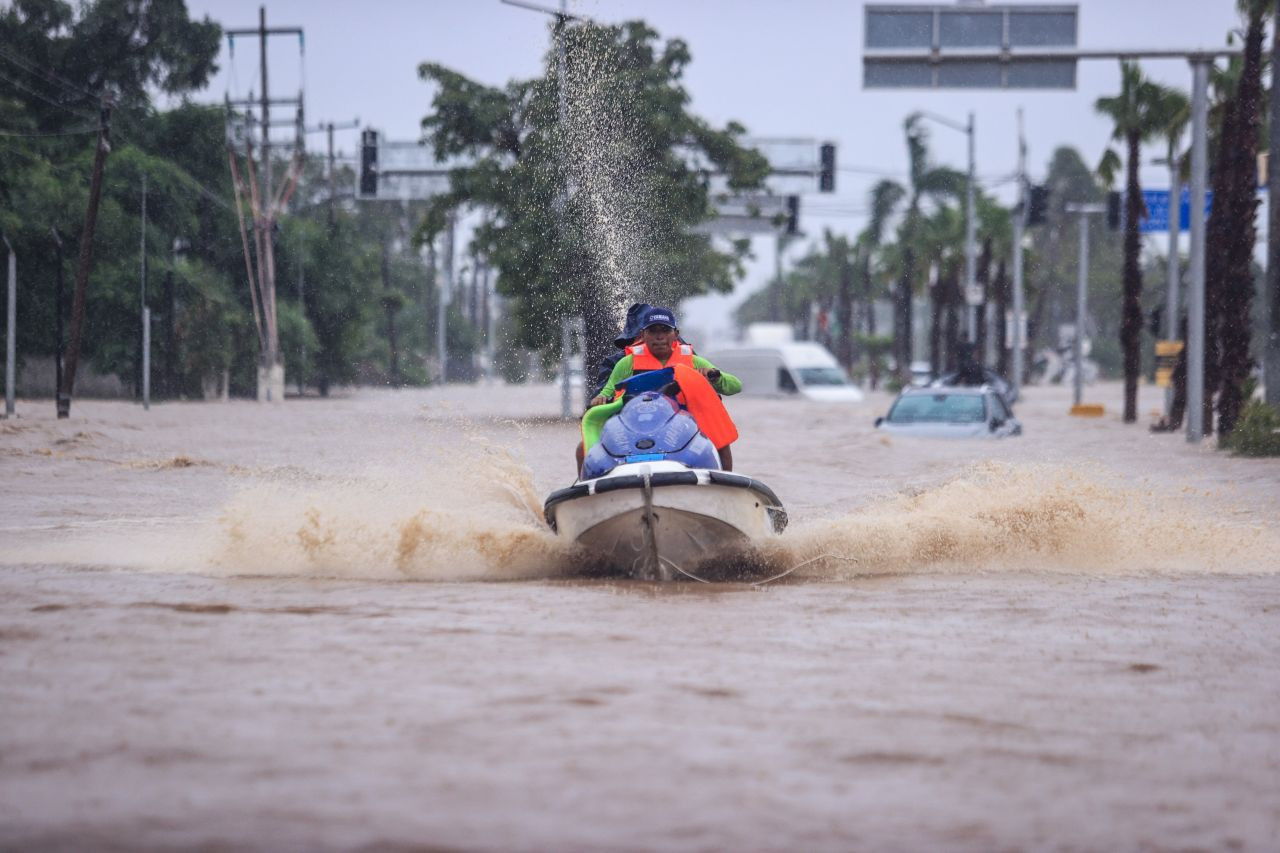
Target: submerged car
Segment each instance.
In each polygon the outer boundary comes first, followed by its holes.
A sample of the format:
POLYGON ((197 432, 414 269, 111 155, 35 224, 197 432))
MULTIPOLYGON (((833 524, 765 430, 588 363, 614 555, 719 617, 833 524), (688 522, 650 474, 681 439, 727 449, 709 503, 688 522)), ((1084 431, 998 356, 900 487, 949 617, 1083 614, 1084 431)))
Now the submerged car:
MULTIPOLYGON (((982 373, 985 384, 990 386, 1000 393, 1006 402, 1011 405, 1017 402, 1018 392, 1010 382, 993 369, 984 367, 982 373)), ((930 387, 942 388, 964 387, 959 384, 961 375, 955 371, 943 374, 931 382, 926 384, 930 387)))
POLYGON ((998 438, 1022 434, 1021 424, 1013 415, 1002 395, 992 386, 947 388, 908 388, 901 393, 885 417, 877 418, 875 424, 878 430, 895 435, 937 438, 998 438))

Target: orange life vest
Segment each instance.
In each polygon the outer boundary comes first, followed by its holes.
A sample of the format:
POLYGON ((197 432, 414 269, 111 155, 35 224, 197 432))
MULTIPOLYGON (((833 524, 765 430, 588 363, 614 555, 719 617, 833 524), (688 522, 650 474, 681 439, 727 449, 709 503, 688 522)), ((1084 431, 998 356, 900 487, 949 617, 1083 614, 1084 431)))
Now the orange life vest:
MULTIPOLYGON (((692 347, 686 344, 676 344, 665 366, 641 344, 637 344, 625 350, 633 359, 633 374, 670 367, 674 368, 674 379, 681 389, 676 399, 692 416, 702 432, 717 449, 727 446, 738 438, 736 427, 711 383, 694 367, 692 347)), ((623 392, 620 388, 616 395, 621 396, 623 392)))
POLYGON ((646 346, 641 342, 626 349, 627 354, 632 356, 633 362, 633 373, 637 373, 660 369, 678 364, 683 364, 693 368, 693 347, 686 344, 676 344, 672 349, 672 353, 665 365, 651 354, 646 346))

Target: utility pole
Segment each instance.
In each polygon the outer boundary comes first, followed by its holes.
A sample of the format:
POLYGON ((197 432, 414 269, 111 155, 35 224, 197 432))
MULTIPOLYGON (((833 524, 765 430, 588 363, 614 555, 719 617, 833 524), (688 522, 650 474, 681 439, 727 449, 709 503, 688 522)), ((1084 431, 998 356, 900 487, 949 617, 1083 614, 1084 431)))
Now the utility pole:
MULTIPOLYGON (((567 12, 567 0, 560 0, 558 11, 520 0, 501 0, 505 4, 533 10, 552 15, 556 18, 555 40, 556 46, 558 105, 558 123, 562 138, 561 153, 565 161, 567 175, 568 153, 564 148, 568 132, 569 115, 567 97, 567 63, 565 49, 565 30, 570 21, 585 20, 580 16, 572 15, 567 12)), ((569 419, 574 416, 571 404, 571 397, 568 342, 571 338, 571 327, 562 324, 561 371, 561 398, 562 418, 569 419)), ((558 198, 559 214, 562 220, 568 216, 568 202, 573 190, 569 184, 570 179, 566 176, 566 182, 561 186, 558 198)), ((588 307, 593 292, 588 287, 582 298, 584 325, 592 321, 588 307)), ((592 390, 585 380, 583 384, 583 409, 592 390)), ((587 351, 584 345, 583 358, 584 381, 588 365, 587 351)))
MULTIPOLYGON (((558 124, 561 135, 562 155, 567 162, 567 152, 563 151, 568 132, 567 67, 564 30, 567 26, 567 0, 560 0, 560 13, 557 19, 556 33, 557 61, 558 124)), ((570 330, 568 318, 562 318, 561 375, 561 397, 562 419, 572 418, 570 363, 570 330)), ((562 220, 568 217, 569 190, 567 182, 560 187, 560 213, 562 220)), ((584 389, 586 389, 586 354, 584 350, 583 364, 584 389)))
POLYGON ((177 366, 178 358, 176 328, 176 316, 177 302, 176 291, 179 256, 188 246, 187 242, 179 237, 174 237, 171 249, 172 253, 170 267, 166 280, 165 308, 166 318, 166 345, 165 382, 167 397, 175 400, 181 397, 181 391, 177 366))
POLYGON ((101 192, 102 174, 106 156, 110 149, 110 117, 114 102, 110 97, 104 97, 100 109, 100 124, 85 219, 80 240, 75 291, 73 301, 69 344, 64 375, 65 389, 58 394, 57 418, 69 418, 70 405, 79 358, 85 315, 85 306, 88 278, 92 264, 92 247, 101 192))
POLYGON ((454 283, 455 225, 453 212, 446 213, 447 223, 445 233, 442 281, 438 289, 437 310, 437 354, 439 365, 441 385, 445 383, 448 375, 447 364, 448 360, 446 335, 447 307, 451 300, 454 283))
POLYGON ((1076 323, 1073 345, 1074 375, 1073 402, 1073 412, 1078 410, 1082 403, 1084 353, 1083 348, 1087 310, 1087 297, 1089 250, 1089 215, 1105 213, 1106 204, 1067 204, 1065 208, 1066 212, 1079 214, 1079 260, 1076 323))
POLYGON ((267 40, 271 35, 296 35, 302 51, 303 31, 297 27, 267 28, 265 6, 260 6, 258 27, 250 29, 225 29, 233 50, 235 36, 251 36, 258 39, 261 91, 257 99, 228 101, 228 123, 232 123, 231 105, 257 109, 261 133, 260 176, 255 180, 252 147, 249 134, 245 135, 246 156, 249 173, 243 190, 231 147, 229 153, 239 208, 241 192, 247 192, 253 214, 254 243, 257 251, 257 269, 256 281, 248 256, 247 242, 242 233, 242 241, 246 243, 246 255, 260 346, 260 363, 258 369, 258 400, 263 401, 282 401, 284 396, 284 365, 279 343, 274 236, 277 214, 284 209, 300 175, 303 146, 303 100, 301 91, 296 99, 270 97, 267 40), (295 104, 297 111, 296 120, 285 123, 296 127, 297 140, 291 167, 277 193, 273 186, 273 149, 283 146, 271 140, 271 105, 295 104))
POLYGON ((332 232, 335 222, 334 201, 336 196, 334 136, 335 126, 333 122, 328 122, 327 127, 327 175, 329 190, 327 208, 327 221, 328 227, 332 232))
POLYGON ((966 232, 965 241, 966 293, 969 303, 968 328, 968 339, 971 344, 977 343, 978 331, 978 314, 983 305, 982 295, 978 289, 976 273, 975 162, 975 120, 974 113, 970 111, 966 130, 968 141, 968 165, 966 193, 966 232))
POLYGON ((782 307, 781 309, 783 284, 782 277, 782 257, 784 250, 784 236, 780 231, 775 237, 775 273, 773 281, 770 287, 768 305, 770 322, 778 322, 782 320, 782 307))
MULTIPOLYGON (((1164 340, 1175 341, 1179 333, 1179 312, 1180 304, 1179 293, 1180 263, 1178 247, 1181 226, 1180 217, 1180 207, 1181 191, 1176 139, 1170 138, 1167 161, 1170 174, 1170 184, 1168 210, 1168 245, 1166 301, 1164 323, 1164 340)), ((1164 413, 1166 420, 1171 416, 1174 392, 1173 384, 1171 380, 1165 389, 1164 413)))
POLYGON ((63 245, 60 233, 55 227, 51 227, 50 231, 55 247, 56 273, 55 278, 55 336, 54 347, 55 369, 55 412, 62 411, 64 395, 64 346, 63 342, 64 292, 63 245))
MULTIPOLYGON (((297 257, 297 296, 299 303, 299 309, 305 319, 307 313, 307 308, 305 290, 305 275, 304 254, 300 238, 297 257)), ((306 390, 308 368, 307 363, 307 352, 305 343, 300 342, 298 354, 299 364, 299 374, 297 378, 298 393, 300 397, 305 396, 306 390)), ((330 217, 332 217, 332 207, 330 207, 330 217)), ((329 224, 332 229, 332 219, 329 224)))
POLYGON ((16 335, 16 254, 6 234, 2 238, 8 251, 8 270, 6 312, 6 352, 5 375, 5 418, 13 417, 15 410, 16 335))
MULTIPOLYGON (((1265 343, 1264 372, 1266 402, 1280 413, 1280 86, 1273 82, 1270 91, 1270 133, 1268 166, 1269 224, 1266 279, 1268 296, 1268 335, 1265 343)), ((1275 26, 1273 30, 1272 69, 1280 69, 1280 0, 1276 2, 1275 26)))
POLYGON ((147 188, 146 173, 143 171, 141 185, 140 248, 140 313, 138 375, 137 391, 142 400, 144 410, 149 410, 150 398, 150 315, 147 299, 147 263, 146 240, 147 216, 147 188))
POLYGON ((1023 134, 1023 114, 1020 107, 1017 112, 1018 126, 1018 204, 1013 223, 1013 319, 1010 337, 1012 352, 1012 376, 1010 380, 1014 398, 1018 396, 1024 375, 1023 328, 1023 319, 1025 297, 1024 286, 1023 251, 1024 230, 1028 213, 1026 165, 1026 146, 1023 134))
POLYGON ((163 369, 163 385, 162 396, 171 400, 178 398, 176 376, 176 297, 173 265, 166 271, 164 283, 164 307, 163 311, 165 323, 165 357, 163 369))
POLYGON ((335 222, 335 214, 334 203, 337 197, 336 184, 336 161, 334 137, 335 130, 359 129, 359 118, 350 122, 342 123, 327 122, 308 129, 308 132, 323 131, 327 133, 327 172, 326 177, 329 190, 327 202, 327 221, 329 229, 333 229, 335 222))
POLYGON ((1205 277, 1205 224, 1204 207, 1207 178, 1207 92, 1210 57, 1196 56, 1190 59, 1193 72, 1192 99, 1192 157, 1190 204, 1190 278, 1187 298, 1188 310, 1186 439, 1190 443, 1197 443, 1203 438, 1204 426, 1204 391, 1205 277))
MULTIPOLYGON (((272 317, 266 350, 262 353, 266 376, 266 400, 271 401, 275 390, 274 371, 279 360, 278 343, 278 332, 274 324, 275 306, 274 217, 272 187, 272 157, 270 133, 267 45, 265 6, 260 6, 259 37, 261 81, 261 129, 262 133, 261 156, 263 215, 258 220, 257 225, 261 233, 259 246, 265 258, 261 284, 264 309, 268 307, 272 317)), ((263 378, 259 377, 259 398, 263 393, 262 386, 263 378)), ((283 400, 283 375, 279 396, 283 400)))
POLYGON ((494 337, 495 307, 493 303, 492 284, 492 269, 487 260, 484 265, 483 288, 484 297, 483 314, 483 326, 485 330, 486 369, 485 376, 486 380, 491 383, 494 379, 495 373, 495 344, 494 337))

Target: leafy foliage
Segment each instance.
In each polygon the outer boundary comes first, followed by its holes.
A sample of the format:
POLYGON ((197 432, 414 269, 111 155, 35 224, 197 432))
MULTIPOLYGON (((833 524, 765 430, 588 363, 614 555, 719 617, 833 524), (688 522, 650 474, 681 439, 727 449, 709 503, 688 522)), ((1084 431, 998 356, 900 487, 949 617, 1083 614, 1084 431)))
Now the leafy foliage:
POLYGON ((1252 457, 1269 457, 1280 456, 1280 414, 1260 399, 1250 399, 1242 408, 1239 418, 1232 431, 1220 436, 1219 447, 1230 451, 1233 455, 1252 457))
POLYGON ((607 351, 621 308, 635 300, 667 304, 710 291, 728 291, 741 271, 742 245, 727 253, 714 248, 709 237, 691 229, 712 214, 708 172, 723 174, 730 189, 760 187, 768 168, 763 156, 740 145, 744 127, 731 123, 719 130, 690 113, 681 77, 691 58, 687 46, 677 38, 661 44, 655 31, 638 21, 616 26, 577 25, 559 30, 566 52, 566 79, 560 79, 552 51, 546 77, 496 88, 483 86, 437 64, 423 63, 419 75, 437 85, 432 112, 422 123, 439 156, 465 155, 471 162, 451 172, 451 193, 440 198, 418 234, 425 240, 441 229, 444 211, 469 206, 486 210, 492 218, 475 236, 477 247, 498 269, 497 291, 512 299, 518 342, 525 346, 544 349, 558 347, 558 319, 577 314, 586 320, 588 368, 607 351), (562 97, 567 122, 560 121, 562 97))

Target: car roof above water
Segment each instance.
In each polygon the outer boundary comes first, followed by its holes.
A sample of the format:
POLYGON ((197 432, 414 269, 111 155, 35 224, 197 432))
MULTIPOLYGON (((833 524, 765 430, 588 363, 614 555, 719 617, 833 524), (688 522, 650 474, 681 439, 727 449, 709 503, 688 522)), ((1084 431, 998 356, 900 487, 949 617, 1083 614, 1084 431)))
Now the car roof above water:
POLYGON ((995 392, 991 385, 982 385, 980 386, 917 387, 906 388, 900 393, 904 396, 935 396, 958 395, 981 395, 995 392))

